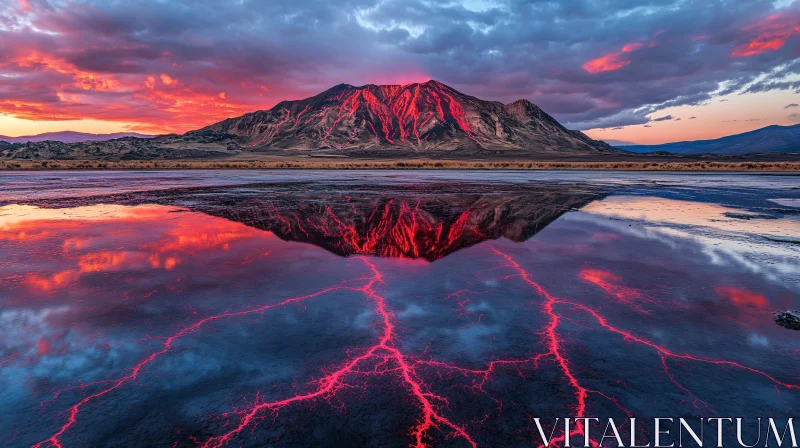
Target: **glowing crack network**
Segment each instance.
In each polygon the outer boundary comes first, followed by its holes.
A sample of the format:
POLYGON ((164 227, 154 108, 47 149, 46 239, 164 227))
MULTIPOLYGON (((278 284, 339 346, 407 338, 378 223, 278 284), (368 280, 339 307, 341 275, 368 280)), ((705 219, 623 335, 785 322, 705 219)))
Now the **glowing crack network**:
MULTIPOLYGON (((737 371, 760 378, 777 390, 800 391, 800 385, 738 362, 684 353, 659 344, 645 336, 617 326, 601 309, 554 295, 545 288, 535 274, 510 255, 484 243, 498 263, 491 271, 499 274, 498 282, 518 283, 527 289, 529 310, 541 318, 541 325, 530 329, 538 335, 539 345, 527 348, 530 356, 492 360, 479 367, 439 360, 423 351, 406 350, 397 323, 398 318, 383 291, 391 281, 379 268, 376 259, 360 256, 364 271, 359 276, 322 289, 257 307, 205 316, 189 323, 167 337, 159 338, 160 346, 118 376, 79 386, 97 389, 53 416, 60 428, 32 448, 67 447, 74 427, 90 410, 99 412, 107 398, 122 388, 142 387, 146 383, 150 365, 157 359, 169 356, 174 350, 176 341, 188 335, 201 336, 206 326, 213 322, 233 323, 244 316, 268 316, 271 310, 292 305, 308 306, 334 292, 346 292, 361 296, 378 322, 374 341, 366 347, 341 347, 341 362, 319 369, 321 377, 295 385, 295 392, 284 396, 271 398, 270 383, 251 395, 257 397, 249 405, 229 412, 217 419, 226 421, 216 434, 190 435, 170 442, 212 448, 242 445, 258 426, 271 424, 267 417, 278 418, 284 410, 305 403, 334 402, 347 390, 362 389, 362 398, 371 393, 370 384, 375 379, 395 384, 406 393, 402 399, 414 410, 414 424, 402 430, 410 446, 417 448, 434 446, 441 440, 472 447, 492 445, 478 437, 483 421, 464 417, 452 397, 461 390, 487 398, 492 405, 484 414, 501 413, 507 403, 493 396, 490 386, 505 373, 513 372, 530 381, 541 381, 529 375, 546 363, 556 369, 558 384, 571 392, 570 415, 581 417, 591 416, 592 397, 597 397, 629 416, 633 414, 613 394, 587 386, 565 341, 562 326, 579 318, 599 331, 606 332, 621 344, 629 344, 650 353, 662 368, 664 377, 701 412, 713 413, 712 404, 698 398, 698 394, 683 383, 673 368, 677 363, 696 363, 706 367, 737 371)), ((645 294, 623 285, 620 277, 601 270, 583 269, 578 278, 636 312, 645 312, 639 305, 649 300, 645 294)), ((469 289, 457 289, 444 299, 457 303, 457 313, 469 313, 469 289)), ((553 442, 556 446, 567 437, 581 438, 586 429, 579 421, 568 434, 557 434, 553 442)), ((537 440, 531 432, 530 441, 537 440)))

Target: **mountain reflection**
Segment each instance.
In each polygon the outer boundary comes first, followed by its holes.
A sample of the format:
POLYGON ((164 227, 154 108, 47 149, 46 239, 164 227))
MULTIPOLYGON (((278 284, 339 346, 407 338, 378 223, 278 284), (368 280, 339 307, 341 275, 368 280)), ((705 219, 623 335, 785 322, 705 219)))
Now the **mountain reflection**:
MULTIPOLYGON (((295 183, 170 190, 0 205, 0 388, 3 392, 0 445, 25 447, 234 446, 538 446, 538 431, 528 416, 601 415, 623 421, 630 415, 648 421, 659 415, 682 415, 692 419, 713 415, 739 415, 753 423, 758 415, 790 416, 799 398, 797 333, 773 322, 774 310, 798 307, 798 267, 796 217, 754 206, 753 196, 728 204, 649 196, 650 190, 634 190, 603 198, 605 191, 575 183, 492 184, 389 187, 295 183), (745 408, 735 392, 745 390, 745 408)), ((636 433, 638 447, 650 443, 652 432, 636 433)), ((753 192, 769 199, 775 192, 753 192)), ((755 440, 754 424, 745 433, 755 440)))
POLYGON ((245 187, 219 187, 180 189, 68 200, 45 204, 51 207, 85 205, 89 203, 110 203, 132 205, 151 203, 183 207, 273 233, 283 240, 309 243, 341 256, 366 255, 420 259, 434 261, 461 249, 486 241, 503 237, 518 242, 525 241, 564 213, 602 197, 605 193, 597 188, 571 184, 539 183, 535 185, 488 186, 471 184, 381 188, 354 187, 349 191, 332 194, 316 188, 290 188, 269 184, 249 185, 245 187))

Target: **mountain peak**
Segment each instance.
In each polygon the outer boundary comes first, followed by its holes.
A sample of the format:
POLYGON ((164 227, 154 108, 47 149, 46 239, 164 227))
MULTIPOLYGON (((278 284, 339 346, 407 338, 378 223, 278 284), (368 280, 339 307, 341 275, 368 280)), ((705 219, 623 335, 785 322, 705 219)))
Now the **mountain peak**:
POLYGON ((421 84, 421 85, 430 86, 442 87, 446 87, 450 87, 441 82, 433 79, 431 79, 422 83, 421 84))
POLYGON ((223 121, 202 130, 236 135, 241 146, 255 148, 322 150, 403 149, 414 151, 467 149, 472 150, 576 151, 587 152, 609 151, 608 147, 570 132, 530 101, 520 100, 507 105, 466 95, 432 78, 422 83, 399 85, 381 85, 369 84, 358 87, 347 84, 339 84, 318 95, 300 101, 283 101, 271 109, 223 121))
POLYGON ((450 88, 450 87, 436 80, 431 79, 423 82, 417 82, 402 84, 366 84, 359 87, 355 87, 348 84, 339 84, 342 86, 347 86, 352 87, 358 89, 377 88, 386 87, 405 87, 422 86, 433 87, 437 86, 450 88))
POLYGON ((530 101, 526 99, 519 99, 507 105, 508 106, 517 105, 522 106, 528 108, 533 107, 537 107, 535 104, 530 101))

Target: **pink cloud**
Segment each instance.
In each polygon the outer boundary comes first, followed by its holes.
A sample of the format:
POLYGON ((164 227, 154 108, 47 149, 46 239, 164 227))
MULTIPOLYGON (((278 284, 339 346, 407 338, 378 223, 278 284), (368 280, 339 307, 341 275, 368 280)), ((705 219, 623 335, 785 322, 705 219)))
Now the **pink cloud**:
POLYGON ((738 45, 731 51, 731 55, 735 57, 747 57, 778 50, 786 44, 786 42, 800 33, 800 22, 796 16, 789 14, 775 14, 752 25, 747 26, 742 29, 745 35, 750 36, 750 40, 746 43, 738 45))
POLYGON ((597 73, 607 71, 617 70, 630 64, 631 60, 624 54, 632 52, 641 48, 643 44, 639 42, 625 44, 619 52, 613 52, 587 62, 583 66, 584 69, 590 73, 597 73))

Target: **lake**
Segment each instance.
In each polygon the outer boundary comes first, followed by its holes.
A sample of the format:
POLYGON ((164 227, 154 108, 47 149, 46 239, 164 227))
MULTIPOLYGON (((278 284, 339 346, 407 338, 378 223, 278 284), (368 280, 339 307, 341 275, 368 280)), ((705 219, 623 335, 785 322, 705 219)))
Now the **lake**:
MULTIPOLYGON (((540 171, 206 171, 130 172, 0 172, 0 445, 17 447, 246 446, 518 447, 542 444, 535 418, 544 420, 548 435, 556 418, 599 417, 591 429, 602 434, 606 419, 650 421, 655 418, 745 417, 749 443, 756 441, 756 417, 773 417, 783 425, 800 407, 800 333, 774 323, 774 312, 800 307, 800 177, 788 175, 540 171)), ((652 427, 636 427, 634 438, 642 444, 653 441, 652 427)), ((582 424, 566 432, 582 447, 582 424)), ((565 431, 558 425, 552 436, 563 444, 565 431)), ((726 426, 722 436, 735 441, 733 426, 726 426)), ((713 425, 703 439, 716 440, 713 425)))

